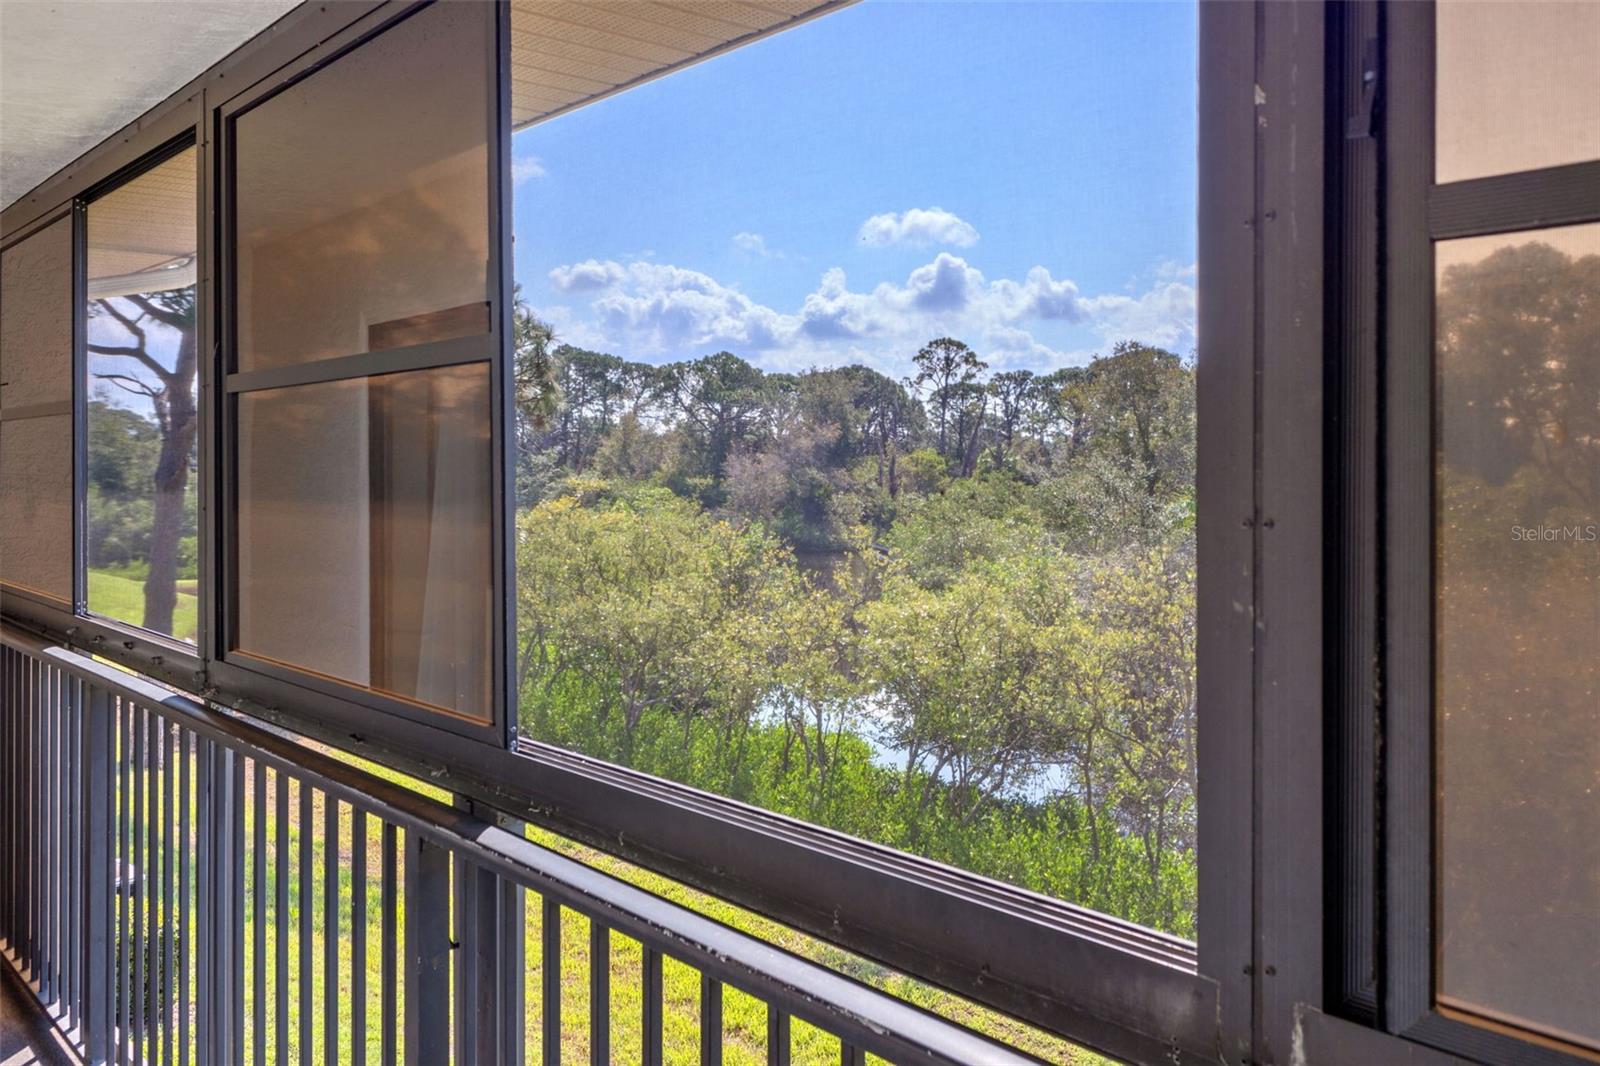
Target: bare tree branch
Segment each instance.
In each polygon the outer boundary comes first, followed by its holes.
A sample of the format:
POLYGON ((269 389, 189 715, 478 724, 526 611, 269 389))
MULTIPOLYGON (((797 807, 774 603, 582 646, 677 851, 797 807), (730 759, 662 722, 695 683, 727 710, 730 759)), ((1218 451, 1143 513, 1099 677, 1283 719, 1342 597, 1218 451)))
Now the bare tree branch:
POLYGON ((133 394, 145 396, 154 399, 162 395, 164 390, 152 388, 149 384, 139 379, 126 375, 97 373, 92 375, 99 380, 106 381, 133 394))
POLYGON ((130 318, 118 309, 107 299, 99 299, 96 304, 115 319, 138 341, 137 346, 111 346, 88 344, 88 350, 96 354, 129 357, 137 359, 169 387, 173 385, 173 374, 146 352, 146 334, 138 320, 130 318))
POLYGON ((188 327, 189 323, 188 316, 154 304, 144 295, 133 294, 123 297, 138 306, 145 315, 174 329, 182 330, 188 327))

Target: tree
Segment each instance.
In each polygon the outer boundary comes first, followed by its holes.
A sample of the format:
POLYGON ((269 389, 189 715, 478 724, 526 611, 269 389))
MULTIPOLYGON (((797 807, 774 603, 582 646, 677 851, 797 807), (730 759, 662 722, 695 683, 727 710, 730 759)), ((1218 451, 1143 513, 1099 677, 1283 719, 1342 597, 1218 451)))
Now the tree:
POLYGON ((119 326, 124 344, 90 341, 86 348, 94 355, 131 360, 133 367, 91 371, 94 377, 150 403, 160 434, 160 445, 152 476, 153 498, 142 626, 153 631, 171 634, 177 598, 177 580, 186 515, 186 497, 197 429, 195 386, 196 371, 195 292, 193 286, 152 293, 100 298, 91 302, 90 319, 119 326), (150 325, 158 325, 178 334, 178 342, 169 368, 151 350, 150 325))
POLYGON ((1027 417, 1036 401, 1039 392, 1035 375, 1030 371, 1023 369, 996 374, 989 383, 988 392, 995 402, 995 462, 997 466, 1003 466, 1027 417))
POLYGON ((695 360, 669 364, 660 368, 657 390, 665 406, 680 418, 701 452, 701 469, 720 487, 728 457, 738 442, 749 439, 750 432, 759 424, 770 393, 763 373, 743 359, 724 351, 695 360))
POLYGON ((947 429, 950 405, 959 398, 954 387, 972 383, 987 366, 965 343, 948 337, 933 339, 914 356, 917 372, 913 380, 915 388, 919 389, 925 384, 931 384, 933 401, 937 415, 939 452, 947 455, 947 429))
POLYGON ((555 338, 552 327, 538 318, 530 307, 518 298, 520 287, 514 293, 513 344, 513 373, 516 406, 519 424, 519 440, 534 431, 543 430, 557 411, 561 397, 551 350, 555 338))

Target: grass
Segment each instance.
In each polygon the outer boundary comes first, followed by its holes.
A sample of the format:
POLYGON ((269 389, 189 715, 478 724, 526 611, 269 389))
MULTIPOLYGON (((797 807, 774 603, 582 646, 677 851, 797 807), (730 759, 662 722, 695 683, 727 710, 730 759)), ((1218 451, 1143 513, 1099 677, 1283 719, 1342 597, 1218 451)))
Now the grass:
MULTIPOLYGON (((286 934, 289 1060, 297 1062, 301 1043, 309 1041, 317 1061, 324 1061, 325 1011, 332 977, 338 1019, 337 1062, 351 1061, 352 987, 357 965, 364 975, 367 1062, 381 1061, 381 999, 382 829, 376 818, 367 817, 364 855, 353 851, 354 813, 344 804, 337 809, 333 838, 327 834, 325 796, 314 792, 309 833, 312 856, 309 894, 301 896, 300 787, 288 784, 290 819, 281 826, 275 815, 280 778, 266 774, 262 894, 257 892, 255 773, 247 765, 244 786, 245 957, 243 961, 246 1061, 254 1061, 257 1017, 268 1023, 264 1038, 267 1062, 276 1059, 278 1036, 270 1024, 280 1009, 274 973, 280 924, 286 934), (356 959, 351 934, 352 867, 359 861, 367 869, 365 955, 356 959), (337 962, 331 975, 325 958, 328 909, 325 879, 330 852, 337 855, 337 962), (301 920, 309 909, 310 1015, 299 1025, 301 920), (264 952, 266 982, 259 1002, 253 979, 256 952, 264 952), (276 900, 282 847, 287 907, 280 923, 276 900), (256 941, 256 907, 261 906, 265 937, 256 941)), ((1046 1033, 902 975, 744 909, 548 832, 531 828, 526 833, 534 841, 759 938, 1052 1062, 1080 1064, 1105 1061, 1046 1033)), ((562 1063, 587 1063, 589 1050, 589 922, 581 914, 562 908, 560 964, 562 1063)), ((612 1062, 640 1060, 642 949, 637 941, 613 932, 609 963, 611 994, 609 1023, 612 1062)), ((700 973, 669 958, 663 965, 663 1040, 666 1063, 698 1062, 700 973)), ((730 988, 723 990, 723 1060, 734 1065, 766 1062, 766 1008, 753 998, 730 988)), ((525 919, 525 1026, 528 1064, 542 1062, 543 900, 528 892, 525 919)), ((791 1031, 792 1061, 798 1064, 838 1063, 838 1039, 796 1020, 791 1031)), ((323 748, 325 752, 445 803, 449 794, 420 780, 323 748)), ((140 798, 144 830, 168 820, 149 807, 154 798, 148 789, 140 798)), ((400 952, 404 950, 404 891, 396 918, 400 952)), ((397 878, 404 884, 404 844, 397 855, 397 878)), ((394 1014, 403 1018, 404 987, 394 1014)), ((194 797, 189 798, 192 826, 195 819, 194 797)), ((145 863, 155 877, 160 866, 145 863)), ((193 761, 190 779, 199 780, 193 761)))
MULTIPOLYGON (((144 620, 144 593, 143 580, 103 570, 89 569, 88 574, 88 607, 93 613, 141 627, 144 620)), ((176 608, 174 612, 172 637, 193 641, 196 631, 197 601, 192 582, 179 582, 176 608)))

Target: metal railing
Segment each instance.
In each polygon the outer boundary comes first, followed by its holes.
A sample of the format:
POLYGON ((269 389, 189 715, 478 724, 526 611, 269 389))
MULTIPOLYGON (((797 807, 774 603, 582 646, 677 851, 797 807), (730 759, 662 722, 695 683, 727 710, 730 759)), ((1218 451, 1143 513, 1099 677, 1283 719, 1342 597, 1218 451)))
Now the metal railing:
POLYGON ((701 1063, 767 1061, 1006 1063, 1036 1061, 878 990, 712 920, 527 839, 518 827, 462 810, 76 653, 0 627, 0 949, 86 1062, 166 1064, 660 1062, 694 1049, 701 1063), (695 1006, 664 996, 670 967, 681 990, 684 966, 699 978, 695 1006), (562 1024, 575 991, 563 977, 578 978, 588 1026, 562 1024), (743 1027, 725 1023, 724 1008, 736 998, 743 1027), (750 1032, 752 1012, 765 1009, 764 1039, 750 1032))

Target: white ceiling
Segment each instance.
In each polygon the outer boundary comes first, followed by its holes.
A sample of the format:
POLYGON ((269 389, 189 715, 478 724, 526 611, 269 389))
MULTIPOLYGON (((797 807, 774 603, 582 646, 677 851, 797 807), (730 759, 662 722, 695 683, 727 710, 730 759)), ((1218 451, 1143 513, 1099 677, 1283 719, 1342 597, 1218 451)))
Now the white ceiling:
POLYGON ((10 203, 179 88, 296 5, 299 0, 0 0, 0 207, 10 203))

